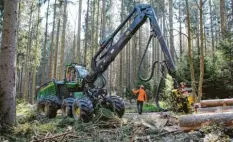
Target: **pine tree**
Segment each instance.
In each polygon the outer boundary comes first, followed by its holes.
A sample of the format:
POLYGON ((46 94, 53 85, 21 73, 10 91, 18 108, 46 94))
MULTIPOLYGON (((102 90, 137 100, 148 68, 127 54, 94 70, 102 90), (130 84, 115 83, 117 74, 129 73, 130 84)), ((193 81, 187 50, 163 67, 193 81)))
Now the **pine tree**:
POLYGON ((9 0, 5 1, 4 2, 4 19, 3 23, 2 40, 2 46, 0 49, 0 64, 1 68, 0 77, 0 118, 0 124, 1 126, 8 125, 6 124, 11 125, 15 124, 16 116, 16 103, 15 99, 16 93, 16 53, 17 21, 17 14, 18 10, 17 8, 18 4, 18 0, 13 0, 7 1, 9 0))
POLYGON ((64 59, 65 41, 66 36, 66 32, 67 16, 67 0, 64 1, 64 5, 63 20, 63 26, 62 33, 61 42, 60 57, 60 64, 59 77, 60 81, 63 77, 64 59))

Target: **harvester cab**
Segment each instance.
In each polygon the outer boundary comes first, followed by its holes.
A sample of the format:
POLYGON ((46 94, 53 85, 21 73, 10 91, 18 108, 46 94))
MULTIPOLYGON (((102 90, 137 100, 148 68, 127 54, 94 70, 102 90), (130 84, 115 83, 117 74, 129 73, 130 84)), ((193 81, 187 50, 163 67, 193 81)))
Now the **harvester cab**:
POLYGON ((85 65, 75 63, 71 63, 71 64, 66 65, 65 75, 64 80, 64 82, 66 86, 70 93, 71 92, 76 92, 82 90, 84 86, 83 80, 89 73, 85 66, 85 65))

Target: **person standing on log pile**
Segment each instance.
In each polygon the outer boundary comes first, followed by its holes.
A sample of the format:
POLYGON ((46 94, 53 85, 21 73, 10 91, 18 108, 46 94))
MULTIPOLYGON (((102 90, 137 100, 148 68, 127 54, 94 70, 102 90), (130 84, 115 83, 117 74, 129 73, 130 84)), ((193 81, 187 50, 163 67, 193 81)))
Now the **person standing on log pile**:
POLYGON ((144 89, 144 86, 142 85, 140 85, 140 88, 138 90, 132 89, 132 91, 134 95, 138 94, 137 102, 137 106, 138 112, 141 116, 142 113, 143 103, 146 99, 147 102, 147 95, 144 89))

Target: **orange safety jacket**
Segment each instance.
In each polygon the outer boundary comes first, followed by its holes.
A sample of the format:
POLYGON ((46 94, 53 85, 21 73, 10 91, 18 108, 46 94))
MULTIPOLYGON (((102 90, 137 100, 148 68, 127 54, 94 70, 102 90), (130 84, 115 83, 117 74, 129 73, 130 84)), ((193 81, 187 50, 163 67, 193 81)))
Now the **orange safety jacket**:
POLYGON ((137 100, 139 101, 143 101, 147 100, 147 96, 145 90, 141 88, 137 90, 132 90, 132 91, 135 96, 138 92, 139 94, 137 100))

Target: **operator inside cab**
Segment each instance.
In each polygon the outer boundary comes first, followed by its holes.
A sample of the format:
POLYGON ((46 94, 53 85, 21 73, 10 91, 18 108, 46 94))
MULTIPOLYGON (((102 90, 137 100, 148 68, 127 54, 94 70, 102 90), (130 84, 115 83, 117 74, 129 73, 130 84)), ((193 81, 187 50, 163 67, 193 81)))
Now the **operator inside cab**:
POLYGON ((66 75, 66 79, 68 82, 77 81, 76 73, 75 69, 71 67, 67 67, 66 75))

